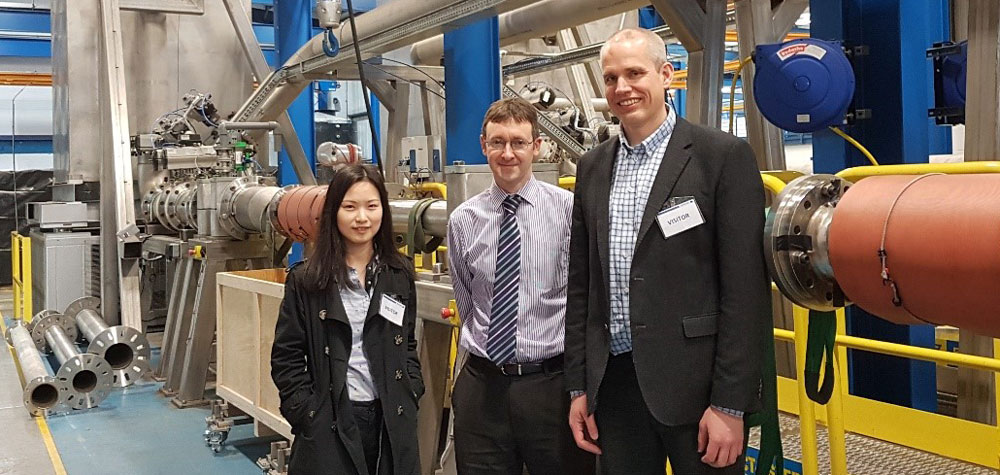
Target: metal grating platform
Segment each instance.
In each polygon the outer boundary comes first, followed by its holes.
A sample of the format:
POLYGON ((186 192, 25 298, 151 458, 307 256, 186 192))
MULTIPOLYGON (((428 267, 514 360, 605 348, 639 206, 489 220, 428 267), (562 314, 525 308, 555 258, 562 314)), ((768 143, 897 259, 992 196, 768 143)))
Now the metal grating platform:
MULTIPOLYGON (((846 436, 848 472, 852 475, 991 475, 998 474, 996 470, 943 457, 942 456, 847 432, 846 436)), ((787 459, 801 460, 801 441, 797 416, 780 412, 779 417, 784 453, 787 459)), ((818 465, 820 474, 830 474, 827 432, 824 426, 818 425, 818 465)), ((759 447, 759 429, 753 428, 750 434, 749 444, 754 447, 759 447)))

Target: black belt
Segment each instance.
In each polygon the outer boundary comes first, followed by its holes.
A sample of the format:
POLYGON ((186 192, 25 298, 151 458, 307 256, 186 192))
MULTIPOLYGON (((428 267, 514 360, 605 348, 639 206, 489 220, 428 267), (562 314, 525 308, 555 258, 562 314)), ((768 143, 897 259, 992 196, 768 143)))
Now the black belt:
POLYGON ((540 362, 530 363, 510 363, 498 365, 487 359, 470 353, 468 363, 475 366, 479 369, 489 372, 498 372, 503 375, 508 376, 523 376, 542 372, 551 373, 562 371, 563 367, 563 355, 561 354, 540 362))

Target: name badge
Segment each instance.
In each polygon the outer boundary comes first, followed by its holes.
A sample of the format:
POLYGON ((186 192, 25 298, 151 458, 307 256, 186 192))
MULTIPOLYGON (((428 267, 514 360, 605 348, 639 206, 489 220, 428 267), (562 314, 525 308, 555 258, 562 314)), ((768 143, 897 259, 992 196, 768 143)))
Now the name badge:
POLYGON ((406 305, 387 294, 382 294, 379 314, 383 316, 388 321, 402 327, 406 305))
POLYGON ((665 239, 700 225, 705 222, 704 218, 695 200, 691 198, 678 204, 674 205, 659 212, 656 219, 663 234, 665 239))

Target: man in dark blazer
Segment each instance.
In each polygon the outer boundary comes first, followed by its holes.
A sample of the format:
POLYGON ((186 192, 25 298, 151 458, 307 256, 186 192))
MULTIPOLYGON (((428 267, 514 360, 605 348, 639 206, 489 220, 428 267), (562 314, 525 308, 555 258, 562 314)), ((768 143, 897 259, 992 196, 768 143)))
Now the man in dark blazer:
POLYGON ((763 253, 764 191, 749 144, 719 130, 690 124, 665 105, 665 90, 669 87, 673 71, 660 38, 647 30, 631 29, 617 32, 600 51, 606 95, 611 111, 621 120, 622 134, 597 146, 579 160, 571 233, 565 349, 567 387, 573 398, 568 419, 579 447, 602 455, 601 466, 607 474, 662 474, 667 457, 676 474, 743 473, 744 415, 759 409, 761 347, 770 322, 766 320, 769 290, 763 253))

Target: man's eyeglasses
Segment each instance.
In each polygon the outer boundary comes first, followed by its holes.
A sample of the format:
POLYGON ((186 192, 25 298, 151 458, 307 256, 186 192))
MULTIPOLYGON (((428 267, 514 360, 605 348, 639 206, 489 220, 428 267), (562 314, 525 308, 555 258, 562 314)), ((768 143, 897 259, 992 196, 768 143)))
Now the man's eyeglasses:
POLYGON ((501 139, 494 139, 486 142, 487 148, 492 151, 505 151, 508 144, 509 144, 513 152, 522 152, 528 150, 532 143, 532 142, 516 139, 509 142, 501 139))

